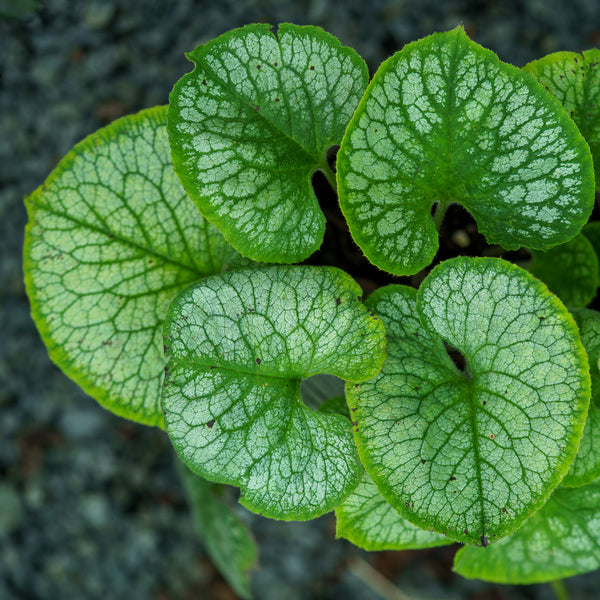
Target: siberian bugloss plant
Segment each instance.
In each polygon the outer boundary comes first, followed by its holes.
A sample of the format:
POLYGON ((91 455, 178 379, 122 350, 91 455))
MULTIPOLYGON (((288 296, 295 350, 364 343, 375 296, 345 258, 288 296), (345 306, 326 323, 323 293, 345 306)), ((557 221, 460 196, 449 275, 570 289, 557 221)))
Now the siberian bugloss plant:
POLYGON ((600 315, 587 307, 599 286, 600 231, 589 219, 594 203, 594 162, 600 141, 600 52, 553 54, 518 70, 468 39, 461 27, 409 44, 382 64, 369 83, 367 67, 357 53, 317 27, 258 25, 230 31, 189 54, 196 67, 175 85, 168 104, 117 121, 80 142, 26 201, 29 217, 25 247, 26 283, 34 318, 54 362, 105 408, 137 422, 164 428, 183 463, 199 478, 183 470, 209 552, 240 594, 249 595, 245 571, 255 558, 252 543, 233 515, 225 510, 209 481, 240 487, 239 501, 251 511, 276 519, 305 521, 335 509, 338 535, 368 550, 419 548, 462 542, 454 568, 465 576, 506 583, 542 582, 600 567, 600 431, 599 392, 600 315), (366 294, 350 275, 313 255, 321 247, 327 223, 312 184, 317 170, 336 192, 351 236, 371 263, 391 276, 413 276, 366 294), (479 257, 462 256, 436 261, 444 215, 451 204, 460 204, 471 214, 490 246, 479 257), (306 382, 318 388, 323 374, 345 380, 345 396, 307 405, 306 382), (531 255, 529 271, 498 256, 525 247, 531 255))

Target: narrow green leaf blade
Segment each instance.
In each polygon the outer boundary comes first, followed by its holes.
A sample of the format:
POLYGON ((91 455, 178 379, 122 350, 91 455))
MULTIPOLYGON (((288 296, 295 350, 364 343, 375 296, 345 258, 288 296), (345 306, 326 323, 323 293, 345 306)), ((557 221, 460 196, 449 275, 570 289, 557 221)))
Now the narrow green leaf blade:
POLYGON ((233 511, 223 496, 222 486, 205 480, 193 473, 178 461, 179 469, 199 534, 210 557, 219 571, 238 595, 245 599, 251 599, 249 571, 257 564, 258 549, 250 531, 233 511))
POLYGON ((418 549, 448 545, 454 542, 446 537, 436 533, 423 530, 402 518, 378 491, 370 476, 365 472, 361 481, 357 487, 336 510, 336 536, 345 538, 357 546, 370 551, 418 549))
POLYGON ((575 489, 559 487, 544 506, 522 527, 511 535, 488 548, 465 547, 458 552, 455 558, 454 570, 464 577, 474 578, 497 583, 528 584, 547 582, 595 570, 600 567, 600 481, 575 489))
POLYGON ((355 436, 361 459, 383 496, 405 518, 424 529, 433 530, 465 543, 486 545, 512 532, 542 505, 566 473, 577 451, 589 403, 590 387, 587 359, 574 321, 559 300, 526 271, 498 259, 457 258, 441 263, 423 282, 418 292, 398 285, 379 289, 366 303, 384 322, 389 337, 388 358, 378 377, 355 386, 347 385, 347 399, 356 423, 355 436), (457 369, 444 347, 444 341, 460 351, 466 360, 467 371, 457 369))
POLYGON ((209 480, 241 486, 241 503, 251 510, 273 518, 305 520, 332 510, 358 483, 363 471, 353 441, 350 423, 345 416, 315 412, 300 401, 300 380, 323 373, 358 382, 376 375, 385 360, 385 331, 380 320, 369 313, 360 301, 361 288, 344 272, 326 267, 267 267, 232 272, 203 279, 177 296, 168 310, 164 331, 168 368, 162 399, 167 431, 182 460, 193 470, 209 480))
POLYGON ((590 147, 594 163, 596 187, 600 191, 600 49, 591 49, 581 53, 569 52, 559 52, 548 55, 538 60, 529 63, 522 69, 530 74, 559 100, 576 124, 590 147))
POLYGON ((600 350, 600 313, 589 309, 572 309, 572 314, 580 330, 581 338, 588 355, 591 381, 591 400, 583 434, 577 455, 568 473, 561 482, 562 486, 575 487, 585 485, 600 477, 600 372, 599 368, 600 350))
POLYGON ((591 242, 583 234, 579 234, 570 241, 543 252, 532 250, 533 259, 529 269, 531 273, 540 279, 569 307, 585 307, 592 301, 600 284, 600 269, 597 255, 591 242))
POLYGON ((317 27, 282 24, 275 35, 268 24, 255 24, 231 31, 189 53, 196 68, 177 83, 170 97, 169 132, 175 168, 185 188, 204 216, 219 228, 230 243, 245 256, 265 262, 299 262, 317 250, 322 243, 325 221, 312 188, 311 175, 320 168, 331 181, 334 177, 327 163, 326 153, 331 146, 340 143, 346 127, 368 83, 367 66, 354 50, 341 46, 338 40, 317 27))
POLYGON ((386 271, 400 275, 415 273, 432 262, 438 247, 438 238, 431 215, 432 204, 439 203, 438 210, 444 210, 451 203, 460 203, 474 216, 480 232, 491 242, 513 250, 523 245, 540 251, 569 240, 577 234, 591 214, 594 198, 593 166, 589 149, 573 122, 557 100, 520 69, 500 62, 495 54, 470 41, 461 27, 449 32, 436 34, 408 45, 380 66, 348 127, 338 154, 338 183, 341 206, 352 235, 369 260, 386 271))
POLYGON ((119 120, 83 140, 62 160, 43 185, 26 199, 29 221, 26 229, 24 255, 25 280, 33 317, 54 362, 100 404, 119 415, 147 425, 163 425, 159 402, 165 362, 162 347, 162 324, 168 304, 178 290, 201 277, 241 263, 242 257, 230 247, 216 229, 202 218, 179 184, 171 165, 166 129, 166 107, 157 107, 119 120))

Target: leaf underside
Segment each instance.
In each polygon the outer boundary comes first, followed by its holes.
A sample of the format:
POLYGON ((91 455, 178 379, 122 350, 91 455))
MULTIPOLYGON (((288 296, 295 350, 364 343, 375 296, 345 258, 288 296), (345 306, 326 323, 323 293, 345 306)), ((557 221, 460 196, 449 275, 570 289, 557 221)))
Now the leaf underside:
POLYGON ((341 46, 336 38, 317 27, 281 24, 275 36, 268 24, 255 24, 231 31, 189 53, 196 68, 177 83, 170 97, 169 134, 175 168, 185 188, 204 216, 217 226, 231 244, 245 256, 264 262, 298 263, 319 248, 323 239, 325 220, 312 189, 311 176, 319 168, 333 180, 333 174, 327 164, 327 150, 341 141, 345 129, 368 83, 368 71, 365 63, 354 50, 341 46))
POLYGON ((581 53, 569 52, 557 52, 527 64, 523 69, 533 77, 559 100, 578 127, 590 147, 594 163, 596 185, 596 189, 600 189, 600 49, 591 49, 581 53))
POLYGON ((29 221, 26 231, 24 254, 25 280, 33 317, 52 358, 63 371, 106 408, 124 417, 149 425, 163 425, 159 403, 165 361, 162 348, 162 325, 168 304, 179 289, 203 276, 221 271, 242 261, 241 256, 230 247, 216 229, 203 219, 186 195, 172 170, 166 128, 166 107, 157 107, 119 120, 86 138, 63 159, 44 184, 26 199, 29 221))
POLYGON ((461 203, 473 216, 489 243, 497 243, 510 250, 523 246, 543 250, 573 238, 591 214, 594 197, 593 167, 589 149, 576 127, 556 99, 519 68, 500 62, 496 55, 469 40, 461 27, 449 32, 436 34, 408 45, 382 64, 374 77, 348 127, 338 154, 338 181, 340 204, 352 235, 369 260, 382 269, 398 275, 413 274, 431 263, 438 248, 438 238, 431 215, 432 204, 439 203, 438 210, 444 210, 451 203, 461 203))
POLYGON ((454 570, 464 577, 474 578, 497 583, 524 584, 542 583, 592 571, 600 568, 600 481, 574 489, 559 487, 544 506, 513 534, 488 548, 465 547, 458 552, 455 558, 454 570))
POLYGON ((388 286, 373 293, 366 304, 383 319, 389 339, 388 357, 380 374, 371 381, 347 386, 347 397, 355 427, 355 437, 361 459, 383 496, 403 517, 426 530, 433 530, 464 543, 486 545, 512 532, 541 506, 566 473, 577 451, 589 403, 590 387, 587 359, 574 322, 562 304, 540 282, 520 268, 500 260, 458 258, 441 263, 424 281, 418 293, 403 286, 388 286), (456 367, 447 352, 443 342, 460 351, 467 364, 465 372, 456 367))
POLYGON ((385 358, 385 332, 380 320, 369 313, 360 301, 361 288, 344 272, 326 267, 269 267, 248 269, 207 278, 183 291, 172 303, 165 322, 165 346, 169 362, 162 400, 168 434, 184 463, 207 479, 241 486, 240 502, 251 510, 273 518, 305 520, 332 510, 358 483, 363 471, 353 442, 350 424, 347 417, 313 411, 301 401, 300 380, 319 374, 329 374, 351 381, 368 379, 379 371, 385 358))

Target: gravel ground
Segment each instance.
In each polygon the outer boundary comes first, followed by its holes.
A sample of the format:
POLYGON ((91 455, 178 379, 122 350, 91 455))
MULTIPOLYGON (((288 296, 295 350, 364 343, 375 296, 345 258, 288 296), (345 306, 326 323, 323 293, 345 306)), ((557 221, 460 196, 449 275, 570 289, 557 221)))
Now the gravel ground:
MULTIPOLYGON (((4 600, 183 599, 226 599, 235 597, 206 559, 194 532, 166 438, 161 432, 129 423, 102 410, 51 364, 30 317, 21 275, 21 249, 26 216, 21 199, 43 181, 60 158, 82 137, 122 115, 167 102, 172 84, 191 67, 183 53, 231 28, 257 21, 319 24, 359 51, 374 71, 381 61, 410 40, 463 23, 473 39, 497 52, 503 60, 519 65, 555 50, 583 50, 600 42, 600 4, 595 0, 504 2, 441 0, 372 0, 368 2, 225 0, 217 2, 88 1, 48 0, 40 11, 18 19, 0 18, 0 334, 0 477, 0 597, 4 600)), ((374 599, 384 597, 364 583, 367 560, 411 598, 553 598, 550 586, 504 587, 463 580, 450 572, 453 549, 367 555, 334 538, 334 524, 330 515, 309 523, 282 523, 256 518, 243 511, 260 545, 261 560, 252 580, 257 599, 374 599)), ((567 583, 573 599, 596 598, 600 580, 597 573, 570 579, 567 583)), ((0 0, 0 10, 11 4, 0 0)))

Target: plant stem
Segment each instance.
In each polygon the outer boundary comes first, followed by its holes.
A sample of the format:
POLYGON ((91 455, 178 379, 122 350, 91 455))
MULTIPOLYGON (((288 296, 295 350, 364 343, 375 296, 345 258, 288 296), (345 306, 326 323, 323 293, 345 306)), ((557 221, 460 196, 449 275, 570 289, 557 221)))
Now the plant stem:
POLYGON ((333 191, 337 193, 337 185, 336 176, 332 169, 326 163, 320 167, 322 173, 323 173, 333 190, 333 191))
POLYGON ((436 208, 433 219, 434 219, 434 223, 437 231, 439 232, 447 209, 447 205, 444 201, 439 201, 436 208))
POLYGON ((390 581, 363 559, 357 557, 352 560, 348 567, 350 572, 385 600, 410 600, 410 597, 406 595, 402 592, 390 581))
POLYGON ((565 585, 563 580, 556 580, 550 582, 551 585, 556 596, 557 600, 569 600, 569 596, 568 591, 565 585))

